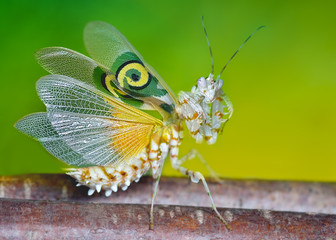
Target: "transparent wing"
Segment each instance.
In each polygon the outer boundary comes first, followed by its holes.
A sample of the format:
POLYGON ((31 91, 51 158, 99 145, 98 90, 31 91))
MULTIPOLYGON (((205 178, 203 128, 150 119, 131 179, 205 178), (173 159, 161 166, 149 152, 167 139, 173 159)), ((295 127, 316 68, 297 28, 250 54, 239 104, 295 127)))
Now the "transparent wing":
POLYGON ((148 64, 146 62, 141 55, 128 41, 116 28, 109 24, 104 22, 96 21, 87 24, 84 31, 84 42, 87 50, 90 56, 99 63, 103 65, 106 69, 111 69, 113 64, 119 56, 126 52, 132 52, 139 57, 144 64, 148 71, 159 80, 160 84, 167 90, 175 102, 177 101, 174 93, 167 84, 152 67, 148 64))
POLYGON ((139 58, 143 58, 136 50, 127 40, 116 28, 109 24, 104 22, 96 21, 87 24, 84 30, 84 43, 87 50, 90 56, 95 60, 110 70, 113 64, 119 56, 126 52, 132 52, 136 54, 139 58))
MULTIPOLYGON (((53 74, 57 74, 64 75, 80 80, 93 86, 95 85, 94 80, 95 74, 99 68, 97 63, 90 58, 84 55, 72 50, 66 48, 60 47, 49 47, 38 50, 35 54, 35 56, 38 62, 44 69, 53 74)), ((104 73, 100 68, 101 74, 104 73)))
POLYGON ((57 158, 62 160, 68 164, 77 166, 82 167, 90 165, 81 155, 71 149, 60 137, 52 125, 47 116, 47 113, 33 113, 33 114, 26 116, 18 121, 15 126, 18 130, 28 135, 41 142, 41 143, 45 148, 46 150, 57 158))
POLYGON ((50 75, 39 80, 37 84, 37 90, 40 97, 47 107, 48 118, 52 126, 60 137, 66 144, 71 149, 82 156, 87 163, 94 165, 110 165, 119 164, 123 162, 127 163, 129 159, 137 155, 148 145, 153 128, 158 125, 162 126, 162 122, 154 118, 149 115, 108 96, 92 87, 72 78, 60 75, 50 75))
POLYGON ((109 71, 102 66, 99 66, 95 61, 88 57, 82 54, 67 48, 59 47, 49 47, 38 50, 35 54, 35 56, 39 64, 47 71, 53 74, 58 74, 68 76, 82 81, 108 94, 111 94, 115 97, 130 105, 138 107, 141 109, 150 110, 154 110, 152 106, 144 103, 142 101, 132 98, 126 94, 121 92, 119 89, 104 81, 104 84, 102 84, 104 78, 109 71))
POLYGON ((66 112, 82 114, 93 116, 98 116, 118 120, 149 124, 147 123, 163 125, 161 121, 141 111, 105 94, 97 89, 70 77, 59 75, 49 75, 40 79, 36 84, 37 91, 41 99, 47 107, 48 113, 55 112, 66 112))
POLYGON ((139 154, 148 144, 153 125, 147 124, 135 123, 115 120, 99 117, 89 117, 76 114, 62 113, 50 113, 48 117, 52 125, 58 133, 61 139, 73 150, 80 155, 90 164, 102 166, 109 164, 120 164, 122 161, 127 163, 129 159, 139 154))

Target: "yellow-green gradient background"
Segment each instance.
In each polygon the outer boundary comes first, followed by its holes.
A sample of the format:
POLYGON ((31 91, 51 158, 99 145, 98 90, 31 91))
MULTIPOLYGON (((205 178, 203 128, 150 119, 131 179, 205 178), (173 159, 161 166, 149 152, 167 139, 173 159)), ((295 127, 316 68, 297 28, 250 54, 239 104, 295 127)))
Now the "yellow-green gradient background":
MULTIPOLYGON (((37 64, 33 56, 34 51, 47 46, 63 46, 86 54, 82 38, 83 28, 87 22, 95 20, 107 21, 117 27, 160 74, 177 94, 180 90, 188 91, 200 76, 207 76, 211 70, 209 54, 201 23, 201 16, 205 15, 205 21, 214 56, 216 74, 247 36, 262 24, 267 26, 251 39, 223 73, 224 90, 231 99, 235 112, 215 145, 197 144, 188 136, 182 144, 181 155, 193 148, 197 148, 213 168, 223 176, 233 178, 281 179, 336 181, 336 32, 335 1, 243 1, 201 1, 197 0, 179 1, 86 1, 55 0, 51 1, 1 1, 0 12, 1 82, 0 93, 1 115, 0 174, 41 173, 60 172, 65 165, 47 153, 39 143, 18 132, 12 125, 21 117, 30 113, 46 110, 35 92, 35 82, 47 73, 37 64)), ((188 167, 206 172, 198 160, 188 161, 188 167)), ((167 160, 164 175, 178 175, 167 160)))

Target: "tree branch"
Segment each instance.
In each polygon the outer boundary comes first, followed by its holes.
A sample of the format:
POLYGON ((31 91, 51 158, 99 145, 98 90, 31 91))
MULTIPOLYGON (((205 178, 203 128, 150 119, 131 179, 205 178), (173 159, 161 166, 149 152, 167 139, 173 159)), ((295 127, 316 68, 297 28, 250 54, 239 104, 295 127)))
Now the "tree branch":
POLYGON ((225 180, 224 184, 208 183, 218 207, 231 207, 224 209, 218 209, 232 227, 232 231, 228 231, 209 207, 209 200, 203 189, 201 184, 192 184, 186 179, 163 178, 161 184, 157 202, 164 205, 156 205, 154 215, 154 231, 148 230, 149 224, 149 205, 151 194, 151 178, 145 178, 137 184, 132 184, 127 192, 118 192, 107 198, 96 193, 94 197, 88 197, 86 187, 76 188, 72 179, 64 175, 24 175, 0 178, 0 236, 6 239, 136 239, 256 239, 336 239, 336 215, 328 214, 317 214, 293 212, 284 212, 264 209, 270 209, 311 212, 315 211, 335 214, 336 208, 335 200, 336 184, 328 183, 279 182, 259 181, 245 181, 225 180), (233 207, 261 207, 265 210, 245 209, 238 209, 233 207), (177 206, 175 205, 193 205, 198 206, 177 206), (198 207, 200 205, 208 207, 198 207))

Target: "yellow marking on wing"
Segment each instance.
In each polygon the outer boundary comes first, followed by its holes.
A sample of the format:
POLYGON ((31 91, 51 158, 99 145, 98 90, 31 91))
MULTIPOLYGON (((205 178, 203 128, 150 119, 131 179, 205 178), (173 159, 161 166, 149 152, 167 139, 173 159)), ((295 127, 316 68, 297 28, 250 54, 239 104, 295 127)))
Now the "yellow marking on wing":
POLYGON ((160 120, 155 118, 150 115, 120 101, 104 93, 93 87, 75 79, 61 75, 49 75, 39 80, 37 84, 38 92, 42 100, 47 106, 49 115, 48 118, 49 124, 57 134, 58 138, 63 141, 61 146, 67 146, 67 149, 74 151, 77 155, 72 159, 66 159, 66 162, 74 162, 76 165, 116 166, 136 157, 148 144, 154 128, 162 128, 163 124, 160 120), (79 162, 78 164, 78 156, 80 157, 79 162))
POLYGON ((149 80, 149 75, 146 69, 139 63, 131 63, 129 64, 128 64, 121 69, 118 75, 118 82, 121 87, 124 88, 124 80, 126 77, 127 82, 130 86, 137 87, 141 87, 145 85, 146 85, 149 80), (137 81, 135 81, 126 75, 129 70, 133 70, 132 69, 139 71, 140 75, 140 79, 137 81))
POLYGON ((115 76, 112 74, 108 75, 106 75, 105 79, 104 79, 106 87, 107 87, 108 91, 112 93, 114 96, 118 98, 119 97, 117 93, 116 94, 116 90, 115 88, 111 86, 110 81, 114 81, 115 80, 115 76))
POLYGON ((152 124, 156 125, 163 126, 163 125, 162 121, 144 112, 122 102, 116 99, 110 97, 102 93, 100 93, 104 98, 106 102, 110 104, 111 105, 111 109, 114 108, 121 110, 117 113, 112 114, 117 117, 116 121, 119 118, 126 121, 128 120, 132 122, 136 122, 144 124, 152 124))
POLYGON ((152 125, 148 125, 136 123, 129 122, 129 123, 113 127, 112 131, 117 133, 110 137, 112 137, 111 147, 119 154, 124 158, 127 163, 132 157, 137 156, 144 148, 148 146, 154 126, 152 125))

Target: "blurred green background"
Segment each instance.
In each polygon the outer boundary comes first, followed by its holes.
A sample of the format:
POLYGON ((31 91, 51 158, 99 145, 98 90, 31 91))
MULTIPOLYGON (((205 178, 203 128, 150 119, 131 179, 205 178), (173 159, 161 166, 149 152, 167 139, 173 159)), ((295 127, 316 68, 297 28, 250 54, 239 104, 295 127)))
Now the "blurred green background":
MULTIPOLYGON (((215 70, 217 74, 226 62, 248 35, 261 25, 268 26, 255 35, 243 48, 222 75, 225 91, 234 105, 234 114, 215 145, 197 144, 188 136, 180 149, 182 155, 192 148, 197 148, 213 168, 222 176, 233 178, 279 179, 336 181, 336 32, 335 1, 201 1, 197 0, 181 1, 80 1, 58 0, 54 1, 1 1, 0 12, 1 79, 0 96, 1 111, 0 174, 40 173, 61 172, 65 165, 47 153, 39 143, 18 132, 12 125, 21 117, 30 113, 46 110, 35 92, 35 81, 47 74, 36 62, 32 54, 38 49, 49 46, 63 46, 86 54, 82 38, 83 29, 86 23, 93 20, 106 21, 119 29, 144 57, 160 74, 176 93, 181 90, 189 91, 199 77, 208 75, 211 70, 209 54, 201 23, 201 16, 205 15, 205 22, 214 54, 215 70)), ((188 161, 187 166, 206 173, 205 169, 198 160, 188 161)), ((178 175, 167 160, 164 175, 178 175)))

